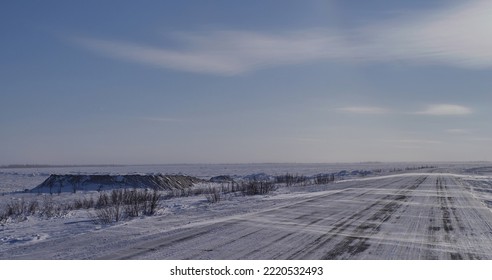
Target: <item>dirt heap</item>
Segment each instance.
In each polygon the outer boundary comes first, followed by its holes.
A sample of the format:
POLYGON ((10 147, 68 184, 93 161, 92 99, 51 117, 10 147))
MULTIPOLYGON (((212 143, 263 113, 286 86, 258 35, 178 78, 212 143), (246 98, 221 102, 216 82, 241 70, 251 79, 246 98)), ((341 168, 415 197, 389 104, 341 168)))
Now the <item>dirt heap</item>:
POLYGON ((85 191, 98 191, 109 190, 119 188, 142 188, 160 190, 168 190, 183 189, 192 187, 194 183, 203 181, 195 177, 180 175, 164 175, 160 174, 146 175, 75 175, 74 174, 60 175, 52 174, 42 183, 31 190, 31 192, 50 193, 85 191))

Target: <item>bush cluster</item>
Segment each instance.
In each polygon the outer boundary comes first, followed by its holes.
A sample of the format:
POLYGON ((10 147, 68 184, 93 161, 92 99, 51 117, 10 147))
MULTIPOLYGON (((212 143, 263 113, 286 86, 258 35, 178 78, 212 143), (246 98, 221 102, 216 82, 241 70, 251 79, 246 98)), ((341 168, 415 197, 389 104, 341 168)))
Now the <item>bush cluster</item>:
POLYGON ((277 185, 271 181, 250 180, 243 182, 232 182, 224 184, 220 187, 213 187, 209 186, 204 193, 206 198, 208 202, 212 203, 216 203, 220 201, 226 194, 230 194, 251 195, 262 195, 267 194, 277 189, 277 185))
POLYGON ((327 184, 335 181, 335 174, 320 174, 309 177, 302 175, 296 175, 288 173, 285 173, 287 174, 276 176, 275 177, 275 183, 284 184, 287 186, 299 185, 303 186, 313 184, 327 184))
POLYGON ((136 217, 144 215, 153 215, 157 211, 161 195, 157 190, 151 191, 147 190, 127 189, 117 189, 110 192, 100 192, 98 198, 88 197, 80 198, 68 203, 54 203, 52 196, 44 196, 40 203, 38 200, 27 201, 23 199, 10 202, 5 205, 0 211, 0 223, 5 223, 9 221, 19 221, 24 220, 29 216, 35 216, 43 218, 61 217, 67 215, 71 210, 88 209, 92 209, 95 211, 91 215, 95 223, 108 223, 117 222, 123 219, 136 217))
POLYGON ((277 187, 274 182, 264 181, 250 181, 242 184, 242 193, 245 195, 260 195, 267 194, 277 189, 277 187))
POLYGON ((131 218, 146 215, 151 215, 155 214, 161 195, 157 190, 152 191, 132 189, 114 189, 109 194, 105 192, 101 192, 95 204, 95 222, 97 222, 105 224, 119 221, 126 218, 131 218))
POLYGON ((209 186, 208 189, 207 193, 205 195, 206 199, 211 203, 216 203, 220 201, 221 200, 222 192, 218 188, 209 186))
POLYGON ((9 202, 3 208, 3 210, 0 210, 0 223, 4 223, 8 221, 17 221, 24 220, 30 216, 36 216, 45 218, 49 218, 63 216, 69 213, 70 210, 72 209, 70 205, 62 204, 56 204, 51 197, 45 196, 40 204, 37 200, 27 201, 23 199, 9 202))
POLYGON ((301 184, 305 185, 310 183, 310 179, 307 176, 287 173, 286 174, 277 176, 275 176, 275 182, 277 183, 286 184, 287 186, 298 185, 296 184, 301 184))
POLYGON ((333 174, 319 174, 315 176, 314 177, 314 183, 317 184, 327 184, 335 181, 335 175, 333 174))

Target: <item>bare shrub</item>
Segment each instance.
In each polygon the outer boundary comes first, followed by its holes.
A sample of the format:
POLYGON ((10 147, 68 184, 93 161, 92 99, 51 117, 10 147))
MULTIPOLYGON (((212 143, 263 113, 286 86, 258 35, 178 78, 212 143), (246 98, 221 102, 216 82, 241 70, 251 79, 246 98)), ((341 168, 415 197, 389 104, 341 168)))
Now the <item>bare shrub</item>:
POLYGON ((96 203, 95 204, 93 197, 92 199, 92 196, 89 198, 84 197, 83 199, 77 199, 72 203, 71 208, 75 210, 82 209, 89 209, 94 207, 96 203))
POLYGON ((208 188, 208 192, 205 195, 205 196, 210 203, 216 203, 220 201, 221 199, 221 194, 220 190, 214 187, 209 186, 208 188))
POLYGON ((39 208, 39 204, 37 200, 33 200, 29 202, 27 209, 27 211, 26 211, 28 215, 33 215, 37 212, 39 208))
POLYGON ((57 211, 57 210, 54 203, 52 198, 50 197, 45 196, 43 199, 43 201, 40 212, 40 215, 45 217, 50 218, 56 215, 57 211))
POLYGON ((98 209, 95 210, 96 218, 97 218, 96 222, 103 224, 108 224, 114 222, 118 222, 121 218, 121 214, 120 212, 116 212, 114 208, 112 207, 108 207, 104 208, 98 209))
POLYGON ((25 202, 23 199, 20 201, 15 201, 9 202, 6 206, 5 213, 8 217, 12 217, 15 218, 22 216, 24 214, 25 206, 25 202))
POLYGON ((248 181, 250 182, 243 183, 242 186, 242 193, 245 195, 258 195, 267 194, 272 191, 276 190, 277 187, 276 187, 275 183, 271 182, 263 181, 248 181))
POLYGON ((148 190, 139 190, 135 189, 131 190, 125 189, 118 189, 113 191, 108 195, 105 193, 100 193, 98 201, 96 204, 95 219, 102 223, 106 223, 117 222, 123 219, 137 217, 143 215, 153 215, 156 211, 162 195, 155 189, 152 193, 148 190))
POLYGON ((314 181, 315 184, 327 184, 335 181, 335 175, 333 174, 319 174, 315 176, 314 181))
POLYGON ((96 204, 96 208, 100 208, 108 206, 110 201, 109 196, 104 192, 100 192, 96 204))
POLYGON ((6 222, 7 222, 8 218, 9 218, 7 214, 7 213, 4 212, 6 211, 0 211, 0 224, 2 224, 6 222))
POLYGON ((242 192, 244 189, 244 183, 238 183, 233 181, 222 185, 221 187, 222 193, 231 193, 242 192))
POLYGON ((67 215, 74 207, 70 204, 58 204, 54 202, 52 196, 44 196, 41 205, 38 200, 32 200, 27 202, 23 199, 15 201, 12 201, 5 205, 3 210, 0 213, 0 222, 3 223, 9 220, 15 222, 21 221, 25 219, 29 216, 35 216, 47 218, 58 217, 67 215))
POLYGON ((77 199, 73 202, 72 207, 72 208, 76 210, 84 208, 83 207, 83 200, 79 199, 77 199))
POLYGON ((308 177, 301 175, 286 173, 287 174, 283 175, 275 176, 275 183, 282 183, 287 185, 285 186, 290 186, 298 184, 306 184, 310 182, 310 180, 308 177))
POLYGON ((151 196, 150 195, 149 208, 146 214, 148 215, 152 215, 156 212, 158 204, 160 200, 161 196, 157 190, 154 190, 151 196))
POLYGON ((124 191, 123 196, 124 207, 126 214, 130 217, 138 217, 140 213, 145 211, 145 203, 147 199, 147 193, 145 192, 138 191, 135 189, 131 191, 127 190, 124 191))
POLYGON ((134 203, 132 204, 128 204, 124 205, 124 210, 127 216, 130 217, 138 217, 139 215, 140 210, 139 205, 138 203, 134 203))

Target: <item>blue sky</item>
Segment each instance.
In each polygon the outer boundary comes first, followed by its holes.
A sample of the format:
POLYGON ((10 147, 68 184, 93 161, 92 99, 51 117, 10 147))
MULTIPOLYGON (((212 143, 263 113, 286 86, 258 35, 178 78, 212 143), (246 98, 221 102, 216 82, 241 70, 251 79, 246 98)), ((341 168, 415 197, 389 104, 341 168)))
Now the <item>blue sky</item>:
POLYGON ((0 8, 0 164, 93 164, 304 162, 416 161, 454 161, 491 160, 492 128, 492 111, 488 108, 492 101, 492 52, 491 19, 492 5, 491 1, 325 1, 3 1, 0 8))

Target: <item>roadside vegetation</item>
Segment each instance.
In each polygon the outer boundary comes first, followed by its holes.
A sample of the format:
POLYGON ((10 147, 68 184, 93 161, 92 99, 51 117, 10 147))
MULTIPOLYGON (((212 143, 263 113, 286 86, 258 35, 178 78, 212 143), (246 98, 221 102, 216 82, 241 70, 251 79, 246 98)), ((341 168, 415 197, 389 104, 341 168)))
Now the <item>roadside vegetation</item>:
MULTIPOLYGON (((159 202, 181 197, 203 196, 210 203, 217 203, 235 196, 247 196, 266 195, 280 188, 287 187, 300 187, 312 185, 323 185, 333 183, 339 178, 343 178, 345 170, 338 173, 329 173, 310 176, 289 173, 273 176, 263 174, 238 181, 233 180, 229 175, 218 176, 206 183, 193 187, 162 191, 147 189, 128 188, 114 189, 110 191, 98 191, 91 194, 80 194, 74 186, 73 194, 77 194, 73 200, 57 200, 52 191, 45 195, 37 194, 37 197, 30 200, 24 198, 10 201, 6 204, 0 206, 0 224, 23 221, 31 217, 47 219, 65 216, 76 210, 87 210, 94 223, 103 224, 113 223, 138 217, 155 215, 163 206, 159 202)), ((380 173, 384 170, 363 171, 357 171, 357 176, 366 176, 366 173, 380 173)), ((407 167, 405 170, 415 170, 427 168, 432 168, 432 166, 407 167)))
POLYGON ((155 214, 161 197, 160 193, 156 190, 153 191, 133 189, 114 189, 109 194, 106 192, 101 192, 94 206, 95 212, 94 221, 105 224, 121 221, 121 220, 134 218, 140 216, 151 216, 155 214))
POLYGON ((0 224, 2 224, 10 221, 15 222, 26 220, 30 216, 35 216, 48 219, 59 216, 63 216, 67 214, 71 210, 69 205, 55 203, 52 198, 48 196, 44 196, 40 202, 37 200, 30 200, 28 201, 24 199, 12 201, 4 205, 3 209, 0 209, 0 224))
POLYGON ((78 198, 70 202, 55 201, 52 197, 48 195, 42 196, 42 199, 24 200, 26 199, 14 200, 6 204, 0 211, 0 223, 15 222, 23 221, 31 217, 35 217, 48 219, 58 217, 62 217, 68 215, 71 211, 85 209, 89 211, 91 217, 95 223, 105 224, 115 222, 140 216, 150 216, 155 214, 159 207, 159 202, 161 198, 160 192, 156 190, 152 191, 145 189, 115 189, 109 192, 99 192, 97 198, 89 197, 78 198))

